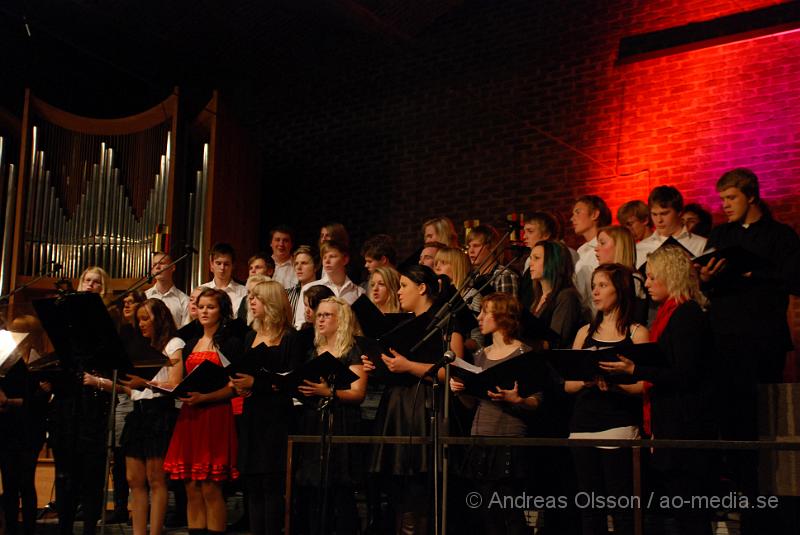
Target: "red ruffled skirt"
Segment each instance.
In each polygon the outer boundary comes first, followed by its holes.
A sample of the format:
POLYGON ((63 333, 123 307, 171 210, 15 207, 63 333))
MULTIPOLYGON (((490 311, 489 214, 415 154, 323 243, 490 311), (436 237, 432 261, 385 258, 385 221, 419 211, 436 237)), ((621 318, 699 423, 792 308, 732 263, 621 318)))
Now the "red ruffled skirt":
MULTIPOLYGON (((201 480, 222 481, 238 478, 237 461, 237 437, 231 403, 226 400, 221 402, 191 406, 184 405, 180 411, 164 462, 164 469, 172 480, 201 480)), ((192 370, 197 364, 191 360, 219 360, 204 354, 193 353, 187 360, 187 369, 192 370)), ((211 353, 215 358, 217 353, 211 353)))

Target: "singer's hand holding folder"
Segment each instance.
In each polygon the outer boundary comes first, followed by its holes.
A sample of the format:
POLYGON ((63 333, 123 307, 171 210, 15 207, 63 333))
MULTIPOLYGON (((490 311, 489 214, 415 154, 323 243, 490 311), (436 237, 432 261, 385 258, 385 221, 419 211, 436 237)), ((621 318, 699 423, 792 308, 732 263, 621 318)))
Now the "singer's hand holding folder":
POLYGON ((764 269, 773 267, 773 263, 769 260, 747 250, 735 244, 734 246, 726 247, 706 253, 693 259, 693 262, 702 266, 706 266, 713 257, 716 261, 725 260, 725 271, 731 274, 740 275, 751 272, 758 269, 764 269))
POLYGON ((149 341, 142 336, 137 334, 133 334, 123 338, 124 347, 132 366, 125 370, 122 375, 128 374, 137 376, 148 381, 152 379, 162 367, 172 365, 170 359, 161 352, 151 346, 149 341))
POLYGON ((296 392, 298 387, 304 384, 306 380, 315 383, 320 382, 320 377, 332 383, 336 390, 349 390, 352 383, 358 380, 358 376, 353 372, 345 364, 328 352, 326 352, 313 358, 289 372, 278 373, 272 372, 267 372, 273 384, 283 391, 296 392))
POLYGON ((519 396, 526 397, 544 390, 549 376, 546 362, 540 353, 528 352, 485 369, 472 365, 459 358, 454 361, 450 367, 450 374, 462 382, 465 387, 464 393, 487 399, 489 391, 496 392, 496 386, 505 389, 513 389, 516 381, 518 386, 519 396))
POLYGON ((606 362, 619 361, 619 354, 639 365, 661 367, 668 365, 666 360, 657 343, 644 343, 598 349, 582 349, 562 350, 558 349, 545 352, 546 358, 563 379, 577 381, 591 381, 600 376, 605 377, 608 382, 619 384, 631 384, 636 382, 630 375, 610 374, 600 369, 599 362, 606 362))
POLYGON ((228 375, 226 369, 208 360, 204 360, 188 374, 184 378, 179 385, 173 387, 151 383, 147 383, 152 389, 160 392, 178 397, 185 397, 191 392, 195 392, 205 394, 217 391, 226 386, 229 381, 228 375))

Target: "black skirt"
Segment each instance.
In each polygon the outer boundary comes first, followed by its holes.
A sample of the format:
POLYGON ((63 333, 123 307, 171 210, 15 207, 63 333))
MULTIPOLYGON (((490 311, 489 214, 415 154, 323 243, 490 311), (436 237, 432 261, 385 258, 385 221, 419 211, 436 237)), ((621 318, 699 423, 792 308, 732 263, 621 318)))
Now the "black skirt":
POLYGON ((467 479, 478 481, 496 481, 525 479, 529 476, 530 468, 530 462, 529 455, 534 452, 526 451, 526 448, 509 446, 471 446, 464 453, 464 458, 456 470, 459 475, 467 479))
POLYGON ((163 458, 168 448, 178 412, 174 405, 174 400, 168 396, 134 401, 133 411, 127 416, 121 439, 121 443, 125 456, 139 459, 158 458, 163 458))
MULTIPOLYGON (((431 403, 430 388, 423 384, 417 392, 415 384, 410 386, 390 386, 384 392, 376 416, 375 422, 377 435, 406 437, 410 435, 426 438, 430 435, 428 423, 427 410, 431 403)), ((370 472, 386 475, 412 475, 427 472, 432 466, 429 447, 425 445, 409 445, 377 444, 371 455, 370 472)))

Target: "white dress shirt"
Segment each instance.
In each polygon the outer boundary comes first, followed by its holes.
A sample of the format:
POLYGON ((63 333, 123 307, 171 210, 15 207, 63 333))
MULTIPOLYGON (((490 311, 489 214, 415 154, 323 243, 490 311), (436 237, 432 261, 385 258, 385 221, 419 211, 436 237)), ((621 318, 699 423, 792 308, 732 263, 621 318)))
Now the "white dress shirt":
POLYGON ((578 259, 575 263, 575 285, 580 295, 583 306, 594 314, 595 310, 592 298, 592 293, 591 284, 593 272, 599 265, 595 252, 597 247, 597 236, 580 246, 577 251, 578 255, 578 259))
POLYGON ((365 293, 364 289, 354 283, 347 276, 341 287, 335 285, 328 277, 308 283, 302 287, 300 295, 295 312, 295 328, 299 329, 303 324, 305 320, 305 316, 304 295, 306 290, 312 286, 323 285, 331 289, 335 296, 352 305, 358 297, 365 293))
POLYGON ((230 282, 227 286, 223 288, 217 287, 213 279, 210 282, 202 284, 201 286, 217 289, 224 291, 230 298, 233 306, 232 310, 235 315, 239 308, 241 301, 246 297, 247 293, 246 287, 232 280, 230 282))
MULTIPOLYGON (((663 236, 655 232, 650 236, 642 240, 636 244, 636 268, 638 269, 647 261, 647 256, 659 248, 669 237, 663 236)), ((692 234, 684 227, 677 233, 672 236, 695 256, 702 255, 706 247, 707 239, 701 236, 692 234)))
POLYGON ((273 260, 275 263, 275 268, 272 280, 279 282, 285 289, 289 289, 297 284, 298 280, 293 266, 293 262, 291 257, 284 262, 278 262, 273 255, 273 260))
POLYGON ((178 328, 184 325, 184 320, 188 313, 188 306, 189 300, 188 296, 174 285, 166 293, 161 293, 158 289, 157 285, 155 285, 146 291, 144 295, 148 298, 154 298, 163 301, 169 310, 178 328))

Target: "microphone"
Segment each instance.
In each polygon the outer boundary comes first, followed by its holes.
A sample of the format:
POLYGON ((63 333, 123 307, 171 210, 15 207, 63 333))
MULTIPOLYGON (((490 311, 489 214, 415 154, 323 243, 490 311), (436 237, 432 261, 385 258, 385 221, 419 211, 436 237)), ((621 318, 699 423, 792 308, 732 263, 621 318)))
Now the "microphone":
POLYGON ((442 358, 434 364, 427 370, 423 376, 423 378, 428 377, 434 378, 439 369, 455 361, 456 355, 452 350, 447 350, 444 354, 442 358))
POLYGON ((200 252, 190 244, 186 243, 184 246, 184 250, 188 253, 194 254, 198 254, 200 252))

